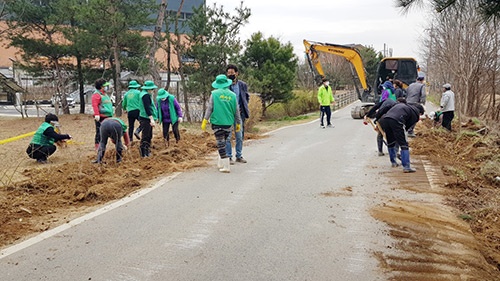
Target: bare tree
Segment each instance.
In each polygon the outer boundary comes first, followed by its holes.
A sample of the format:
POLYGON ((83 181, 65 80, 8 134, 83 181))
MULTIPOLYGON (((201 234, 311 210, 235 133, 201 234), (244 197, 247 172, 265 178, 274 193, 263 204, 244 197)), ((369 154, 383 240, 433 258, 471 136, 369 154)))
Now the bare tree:
POLYGON ((443 83, 448 82, 452 84, 456 97, 456 108, 458 114, 464 113, 468 116, 491 118, 496 114, 490 110, 495 111, 496 101, 495 97, 499 82, 494 78, 498 77, 498 29, 494 22, 484 22, 476 9, 462 9, 451 7, 436 16, 424 42, 426 52, 424 53, 429 80, 434 85, 433 89, 439 91, 443 83))
MULTIPOLYGON (((161 31, 163 26, 167 4, 167 0, 162 0, 158 11, 158 15, 156 23, 152 40, 152 43, 149 54, 149 70, 152 77, 156 85, 161 85, 161 77, 158 70, 156 63, 155 55, 159 47, 159 43, 161 39, 161 31)), ((167 25, 167 35, 168 33, 168 27, 167 25)))

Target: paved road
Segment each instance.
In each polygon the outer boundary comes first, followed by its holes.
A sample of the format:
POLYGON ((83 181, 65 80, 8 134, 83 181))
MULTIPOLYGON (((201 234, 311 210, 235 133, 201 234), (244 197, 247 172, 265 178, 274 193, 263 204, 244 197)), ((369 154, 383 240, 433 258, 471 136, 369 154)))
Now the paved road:
MULTIPOLYGON (((39 105, 39 109, 34 105, 26 105, 28 116, 31 117, 38 117, 36 116, 42 117, 49 113, 55 113, 55 108, 47 104, 42 104, 44 105, 39 105)), ((16 107, 12 105, 0 105, 0 116, 17 117, 21 117, 21 113, 18 111, 19 107, 16 110, 16 107)), ((70 111, 73 115, 79 113, 80 109, 80 105, 78 103, 74 108, 70 108, 70 111)), ((86 105, 86 112, 89 113, 93 111, 91 105, 86 105)), ((59 108, 60 113, 63 111, 59 108)))
POLYGON ((215 157, 212 167, 199 169, 181 174, 135 200, 59 233, 31 246, 0 258, 0 280, 229 280, 233 281, 266 280, 387 280, 383 272, 377 268, 377 261, 371 253, 382 250, 392 243, 384 231, 386 226, 369 216, 368 209, 393 191, 379 172, 390 170, 388 158, 376 156, 375 134, 359 120, 350 119, 349 107, 333 114, 335 128, 319 129, 319 122, 284 128, 273 133, 267 138, 244 145, 244 155, 250 162, 233 166, 231 174, 220 174, 215 167, 215 157))

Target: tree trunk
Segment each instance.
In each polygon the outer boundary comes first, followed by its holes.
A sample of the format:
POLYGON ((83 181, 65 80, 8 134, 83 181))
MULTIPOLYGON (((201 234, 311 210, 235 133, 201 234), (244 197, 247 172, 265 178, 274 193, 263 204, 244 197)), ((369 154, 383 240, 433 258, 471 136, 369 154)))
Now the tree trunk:
POLYGON ((163 25, 167 4, 167 0, 162 0, 159 8, 158 15, 154 32, 152 40, 152 43, 149 54, 149 70, 155 84, 161 87, 161 77, 158 70, 156 63, 155 55, 158 49, 159 42, 161 38, 161 32, 163 25))
POLYGON ((267 109, 265 99, 261 98, 262 112, 262 117, 265 118, 266 116, 266 111, 267 109))
POLYGON ((170 37, 170 33, 167 26, 167 31, 166 31, 168 35, 167 44, 167 79, 165 88, 168 92, 169 91, 171 80, 171 51, 172 49, 170 37))
MULTIPOLYGON (((61 69, 57 58, 53 60, 56 70, 56 94, 61 102, 62 110, 63 110, 63 114, 70 114, 70 112, 66 97, 65 89, 63 85, 63 79, 61 69)), ((58 114, 58 105, 57 98, 55 104, 56 114, 58 114)))
POLYGON ((79 86, 80 106, 80 113, 83 114, 85 113, 85 109, 86 103, 85 104, 84 81, 82 67, 82 59, 80 54, 78 54, 76 58, 77 58, 77 66, 78 82, 79 86))
POLYGON ((115 115, 119 117, 122 115, 122 109, 121 105, 122 101, 121 88, 121 84, 120 80, 121 76, 121 67, 120 58, 119 56, 120 52, 118 44, 118 39, 115 35, 112 40, 113 48, 113 52, 115 71, 115 115))
POLYGON ((178 71, 181 78, 182 91, 183 95, 184 109, 184 115, 187 121, 191 122, 192 120, 189 107, 189 96, 186 89, 187 89, 186 84, 185 77, 183 72, 182 53, 182 46, 178 29, 178 22, 184 2, 184 0, 181 0, 176 16, 175 21, 174 33, 175 35, 175 50, 179 64, 179 68, 178 71))

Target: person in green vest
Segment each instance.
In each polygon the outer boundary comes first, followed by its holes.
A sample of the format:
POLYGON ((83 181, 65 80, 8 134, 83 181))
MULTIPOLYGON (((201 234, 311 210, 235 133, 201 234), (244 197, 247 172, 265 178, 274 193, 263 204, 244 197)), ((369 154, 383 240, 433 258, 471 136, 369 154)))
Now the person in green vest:
POLYGON ((156 113, 155 103, 153 101, 153 97, 154 89, 158 88, 152 80, 147 80, 141 88, 142 90, 140 94, 140 111, 139 120, 142 131, 140 146, 140 153, 141 157, 150 157, 150 152, 151 142, 153 135, 153 129, 155 125, 155 120, 157 120, 156 113))
POLYGON ((133 141, 133 136, 140 140, 140 134, 141 129, 140 125, 134 134, 134 125, 136 120, 139 121, 140 107, 140 95, 141 91, 138 89, 142 86, 135 80, 131 80, 128 86, 128 90, 125 94, 123 98, 122 105, 123 110, 127 113, 128 123, 128 133, 130 141, 133 141))
POLYGON ((158 122, 162 124, 163 136, 167 146, 169 146, 169 135, 170 125, 172 125, 172 130, 177 144, 180 140, 179 125, 183 119, 182 110, 175 96, 169 93, 163 88, 159 90, 158 89, 156 106, 157 110, 158 122))
POLYGON ((47 164, 47 158, 55 152, 57 148, 54 143, 67 140, 73 138, 67 134, 59 134, 55 131, 55 127, 59 125, 58 121, 60 121, 56 115, 50 113, 45 116, 45 120, 36 131, 26 151, 26 152, 30 158, 35 159, 38 163, 43 164, 47 164))
POLYGON ((226 153, 226 142, 231 133, 233 124, 236 124, 235 128, 235 132, 239 132, 241 128, 241 117, 235 93, 228 89, 232 82, 232 80, 227 78, 225 74, 219 74, 211 86, 217 90, 212 91, 206 111, 202 123, 201 128, 204 132, 209 119, 215 136, 219 155, 218 167, 220 172, 226 173, 230 173, 230 160, 226 153))
POLYGON ((92 163, 102 163, 103 158, 105 154, 106 146, 109 138, 115 144, 116 154, 116 162, 119 163, 122 161, 123 156, 123 150, 126 150, 129 145, 130 141, 129 136, 127 133, 127 126, 120 118, 110 117, 101 122, 100 131, 100 135, 101 137, 97 154, 97 160, 92 163), (124 147, 121 140, 123 136, 125 145, 124 147))
POLYGON ((113 116, 113 105, 111 100, 106 91, 109 86, 109 82, 107 82, 101 78, 96 80, 95 85, 96 90, 94 92, 92 96, 92 106, 94 115, 96 131, 95 134, 95 149, 97 150, 99 146, 100 136, 100 126, 102 121, 107 118, 113 116))

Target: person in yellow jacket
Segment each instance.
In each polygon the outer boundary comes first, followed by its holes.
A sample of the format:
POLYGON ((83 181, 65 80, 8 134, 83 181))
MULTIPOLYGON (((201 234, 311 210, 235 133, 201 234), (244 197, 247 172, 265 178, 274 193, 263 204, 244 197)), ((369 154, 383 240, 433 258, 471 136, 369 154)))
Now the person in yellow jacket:
POLYGON ((226 153, 226 142, 230 135, 232 130, 233 124, 235 124, 235 132, 239 132, 241 128, 241 116, 235 93, 228 89, 232 82, 232 80, 227 78, 225 74, 219 74, 211 86, 216 89, 211 94, 201 127, 204 132, 209 119, 215 136, 219 155, 218 167, 220 172, 226 173, 230 173, 230 159, 226 153))
POLYGON ((330 107, 334 102, 333 92, 331 86, 329 86, 329 80, 323 77, 322 81, 322 85, 319 87, 318 92, 318 101, 320 105, 320 126, 321 128, 325 128, 324 123, 324 118, 326 114, 327 127, 334 127, 332 123, 331 122, 331 107, 330 107))

